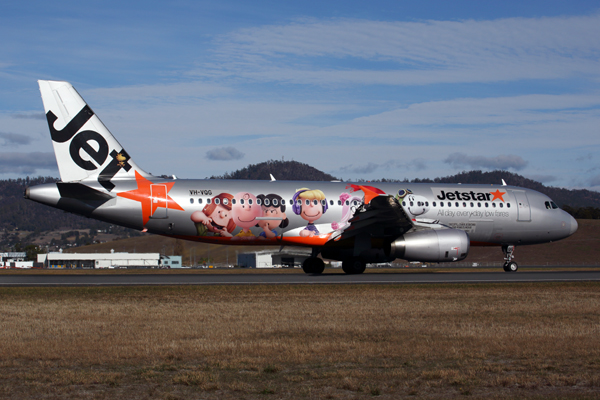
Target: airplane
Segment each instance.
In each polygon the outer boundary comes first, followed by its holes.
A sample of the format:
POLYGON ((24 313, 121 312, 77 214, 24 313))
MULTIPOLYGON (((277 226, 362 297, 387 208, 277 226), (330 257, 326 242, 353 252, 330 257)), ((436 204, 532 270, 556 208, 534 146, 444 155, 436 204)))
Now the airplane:
POLYGON ((193 241, 229 245, 251 245, 302 246, 312 248, 311 255, 301 266, 308 274, 321 274, 324 270, 323 258, 342 262, 343 271, 348 274, 363 274, 367 263, 389 262, 398 259, 435 263, 460 261, 466 258, 471 246, 499 246, 504 254, 504 271, 518 271, 513 252, 516 246, 546 243, 566 238, 576 232, 578 224, 572 216, 558 207, 549 197, 534 190, 503 184, 476 185, 415 183, 365 183, 301 181, 278 181, 271 175, 271 181, 177 179, 151 175, 137 165, 69 82, 40 80, 39 85, 59 170, 61 181, 26 188, 25 198, 69 212, 146 232, 193 241))

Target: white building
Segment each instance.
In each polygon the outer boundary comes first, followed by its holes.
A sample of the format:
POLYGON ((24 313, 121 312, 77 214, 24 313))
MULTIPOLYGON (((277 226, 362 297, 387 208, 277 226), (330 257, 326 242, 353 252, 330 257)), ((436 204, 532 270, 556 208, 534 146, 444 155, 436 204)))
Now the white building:
POLYGON ((26 252, 4 252, 0 254, 0 268, 33 268, 33 261, 25 261, 26 256, 26 252))
POLYGON ((311 256, 311 252, 298 249, 286 251, 279 251, 267 250, 248 253, 239 253, 237 257, 237 264, 242 267, 251 268, 270 268, 293 267, 301 267, 303 261, 311 256))
POLYGON ((43 263, 45 268, 56 268, 60 269, 69 268, 100 268, 157 268, 162 266, 161 261, 161 257, 159 253, 119 253, 115 252, 107 253, 72 253, 53 252, 45 254, 38 254, 38 262, 43 263))

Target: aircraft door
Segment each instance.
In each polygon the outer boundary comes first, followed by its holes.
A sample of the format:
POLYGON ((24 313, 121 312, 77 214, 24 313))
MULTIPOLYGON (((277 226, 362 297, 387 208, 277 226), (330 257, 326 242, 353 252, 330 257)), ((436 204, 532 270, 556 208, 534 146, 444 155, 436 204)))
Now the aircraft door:
POLYGON ((156 184, 151 184, 151 219, 167 219, 167 190, 166 185, 156 184))
POLYGON ((513 191, 517 202, 517 208, 518 216, 517 221, 522 221, 524 222, 531 221, 531 211, 530 206, 527 195, 525 191, 513 191))

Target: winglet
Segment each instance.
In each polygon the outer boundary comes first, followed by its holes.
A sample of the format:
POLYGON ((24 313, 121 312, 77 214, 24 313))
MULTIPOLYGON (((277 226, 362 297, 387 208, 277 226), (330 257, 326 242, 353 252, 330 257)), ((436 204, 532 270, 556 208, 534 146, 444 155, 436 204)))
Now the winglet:
POLYGON ((271 182, 277 181, 276 180, 272 174, 270 174, 271 182))
POLYGON ((502 183, 502 186, 507 186, 506 181, 505 183, 504 179, 501 179, 502 183))

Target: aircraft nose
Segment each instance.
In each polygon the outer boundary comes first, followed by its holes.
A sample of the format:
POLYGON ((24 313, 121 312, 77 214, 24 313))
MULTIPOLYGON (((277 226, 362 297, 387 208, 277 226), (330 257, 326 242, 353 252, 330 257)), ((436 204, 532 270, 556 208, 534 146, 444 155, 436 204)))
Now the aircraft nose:
POLYGON ((572 235, 576 232, 578 228, 578 224, 576 220, 576 219, 571 216, 570 233, 570 235, 572 235))

